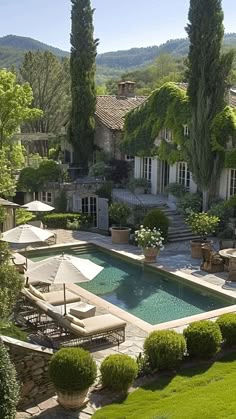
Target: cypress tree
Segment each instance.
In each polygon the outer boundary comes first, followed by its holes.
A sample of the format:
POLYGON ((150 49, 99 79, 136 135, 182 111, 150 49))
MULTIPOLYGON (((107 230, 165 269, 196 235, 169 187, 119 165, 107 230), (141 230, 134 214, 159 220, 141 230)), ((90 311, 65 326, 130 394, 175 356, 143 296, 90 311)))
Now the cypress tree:
POLYGON ((224 104, 226 84, 226 80, 232 67, 233 57, 233 53, 231 52, 224 54, 221 53, 222 42, 224 33, 223 20, 224 15, 221 4, 221 0, 190 0, 190 7, 188 16, 189 22, 186 29, 190 42, 190 46, 188 58, 188 92, 191 109, 191 119, 189 152, 190 167, 194 178, 203 195, 203 210, 206 210, 208 206, 209 194, 213 189, 213 185, 216 181, 215 176, 219 176, 220 170, 222 167, 222 159, 219 153, 213 152, 211 145, 211 125, 214 118, 217 113, 223 110, 224 104))
POLYGON ((71 53, 70 64, 71 80, 72 108, 70 128, 69 132, 70 140, 73 145, 74 151, 74 157, 73 162, 78 164, 82 167, 87 167, 88 163, 93 151, 94 125, 94 116, 96 104, 95 73, 96 68, 95 63, 96 53, 98 42, 93 36, 94 29, 93 24, 93 15, 94 11, 91 7, 90 0, 71 0, 72 6, 71 18, 72 22, 71 31, 71 53))

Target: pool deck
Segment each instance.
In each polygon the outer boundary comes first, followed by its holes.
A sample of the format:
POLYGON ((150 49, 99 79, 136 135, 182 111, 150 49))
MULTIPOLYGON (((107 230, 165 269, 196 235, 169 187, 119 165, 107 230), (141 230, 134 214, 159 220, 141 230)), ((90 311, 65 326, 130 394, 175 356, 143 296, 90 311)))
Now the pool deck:
MULTIPOLYGON (((236 305, 235 305, 189 317, 153 326, 107 302, 84 289, 81 287, 79 292, 83 300, 95 305, 97 308, 96 314, 103 314, 109 312, 122 318, 127 321, 126 336, 126 341, 118 347, 100 348, 92 352, 98 366, 107 355, 118 353, 123 353, 136 357, 143 349, 143 343, 148 333, 153 330, 167 329, 172 329, 181 332, 192 321, 203 319, 214 319, 221 314, 227 312, 236 312, 236 305)), ((226 286, 225 281, 227 277, 227 273, 208 274, 200 270, 200 261, 191 258, 189 242, 179 242, 175 243, 167 244, 165 248, 160 254, 157 259, 157 263, 151 265, 155 268, 176 275, 187 281, 208 289, 214 292, 236 299, 236 284, 226 286)), ((78 245, 91 243, 101 247, 118 253, 124 257, 128 257, 140 262, 143 260, 142 250, 133 245, 116 245, 111 243, 111 237, 106 236, 102 236, 98 234, 78 231, 56 230, 57 238, 57 245, 49 246, 55 248, 63 246, 78 245)), ((66 412, 57 405, 55 398, 52 398, 39 405, 18 414, 16 419, 24 419, 32 417, 61 419, 62 418, 78 418, 85 419, 91 418, 92 414, 103 404, 111 402, 110 395, 107 400, 98 393, 93 393, 92 397, 87 407, 80 412, 66 412)), ((68 284, 68 289, 76 287, 78 293, 78 287, 74 284, 68 284)))

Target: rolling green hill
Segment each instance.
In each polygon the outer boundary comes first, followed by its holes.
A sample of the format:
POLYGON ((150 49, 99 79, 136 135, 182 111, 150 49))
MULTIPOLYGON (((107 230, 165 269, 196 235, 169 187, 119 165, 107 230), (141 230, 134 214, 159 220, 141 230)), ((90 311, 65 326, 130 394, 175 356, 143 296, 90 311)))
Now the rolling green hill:
MULTIPOLYGON (((131 48, 133 49, 98 54, 97 59, 97 79, 100 85, 101 84, 108 79, 118 78, 125 72, 150 65, 161 53, 170 54, 175 57, 182 57, 187 55, 189 46, 187 37, 180 39, 170 40, 159 46, 152 46, 144 48, 131 48)), ((10 68, 13 66, 18 67, 22 63, 25 52, 29 51, 44 50, 49 50, 57 56, 60 57, 69 57, 69 52, 61 50, 31 38, 24 37, 13 35, 8 35, 0 38, 0 68, 10 68)), ((224 46, 226 49, 231 48, 236 48, 236 33, 226 34, 224 40, 224 46)))

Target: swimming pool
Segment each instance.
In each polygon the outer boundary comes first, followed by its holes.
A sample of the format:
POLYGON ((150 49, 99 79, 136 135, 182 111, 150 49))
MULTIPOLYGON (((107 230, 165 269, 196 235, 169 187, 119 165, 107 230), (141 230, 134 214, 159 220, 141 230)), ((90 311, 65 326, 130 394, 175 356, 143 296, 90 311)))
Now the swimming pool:
MULTIPOLYGON (((65 252, 76 256, 89 259, 99 265, 104 267, 103 271, 95 278, 91 281, 78 285, 83 288, 124 310, 152 325, 182 318, 221 308, 235 304, 232 300, 210 293, 204 289, 191 287, 179 278, 174 278, 170 275, 160 273, 155 271, 149 267, 133 263, 125 260, 107 252, 94 247, 84 254, 78 249, 69 249, 65 252)), ((30 256, 30 260, 37 261, 57 254, 61 254, 61 250, 56 252, 41 253, 30 256)))

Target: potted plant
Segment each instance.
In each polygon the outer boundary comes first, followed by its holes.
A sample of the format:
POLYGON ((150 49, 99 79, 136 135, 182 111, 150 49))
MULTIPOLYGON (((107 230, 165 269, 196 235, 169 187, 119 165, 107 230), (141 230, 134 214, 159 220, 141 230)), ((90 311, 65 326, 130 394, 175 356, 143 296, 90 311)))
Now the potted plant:
POLYGON ((145 228, 144 226, 140 226, 139 230, 135 231, 135 240, 138 244, 138 246, 142 247, 144 252, 145 260, 146 263, 154 263, 159 252, 161 250, 164 248, 163 245, 164 238, 160 230, 155 228, 151 229, 147 227, 145 228))
POLYGON ((172 204, 176 204, 178 200, 184 196, 187 191, 184 185, 177 183, 170 183, 165 189, 165 193, 169 194, 168 195, 168 201, 172 204))
POLYGON ((143 194, 147 191, 149 184, 147 179, 143 178, 134 178, 130 180, 128 186, 130 190, 136 194, 143 194))
POLYGON ((208 214, 204 212, 199 213, 193 213, 187 217, 186 221, 189 226, 194 234, 200 236, 200 238, 191 241, 191 256, 198 259, 202 258, 202 247, 201 249, 202 244, 211 243, 211 241, 207 240, 207 236, 214 233, 220 221, 219 217, 208 214))
POLYGON ((111 229, 112 243, 125 244, 129 242, 130 228, 126 227, 125 224, 127 224, 127 220, 131 212, 129 207, 127 204, 115 202, 110 205, 109 210, 109 215, 112 220, 116 223, 116 226, 112 226, 111 229))
POLYGON ((49 375, 56 389, 59 404, 68 409, 76 409, 82 407, 87 401, 87 396, 89 388, 94 382, 96 378, 97 370, 96 363, 90 353, 81 348, 65 348, 61 349, 53 355, 49 365, 49 375))

